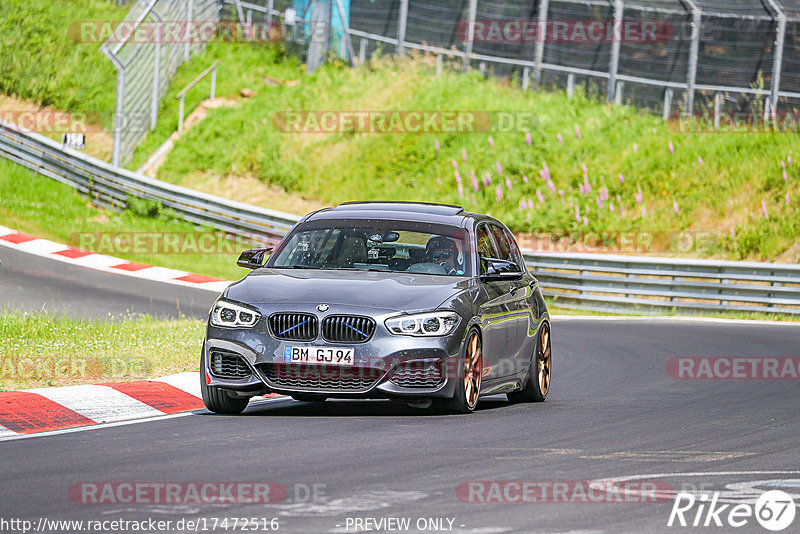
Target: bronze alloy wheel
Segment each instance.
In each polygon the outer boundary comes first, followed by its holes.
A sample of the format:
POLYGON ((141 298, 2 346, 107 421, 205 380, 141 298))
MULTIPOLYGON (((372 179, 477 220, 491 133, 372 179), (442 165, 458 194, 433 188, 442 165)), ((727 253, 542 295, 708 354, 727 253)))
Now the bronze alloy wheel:
POLYGON ((477 332, 473 330, 470 334, 464 362, 464 375, 465 398, 468 409, 472 411, 477 403, 479 395, 482 376, 482 350, 480 338, 477 332))
POLYGON ((538 365, 538 375, 539 391, 542 397, 546 397, 550 384, 551 362, 551 350, 549 326, 543 325, 538 351, 537 361, 538 365))
POLYGON ((525 380, 522 385, 522 389, 507 394, 509 400, 513 402, 541 402, 545 400, 549 390, 551 379, 552 362, 550 332, 549 324, 545 323, 540 327, 539 334, 539 338, 536 349, 535 356, 532 360, 525 380))

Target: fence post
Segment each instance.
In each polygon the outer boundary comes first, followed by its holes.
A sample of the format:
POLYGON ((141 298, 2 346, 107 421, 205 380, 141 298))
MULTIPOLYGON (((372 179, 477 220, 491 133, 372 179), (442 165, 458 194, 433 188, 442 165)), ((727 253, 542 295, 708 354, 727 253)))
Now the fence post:
POLYGON ((472 53, 475 33, 475 20, 477 16, 477 4, 478 0, 470 0, 469 9, 468 22, 467 41, 465 44, 465 55, 462 70, 464 71, 468 70, 470 63, 470 57, 472 53))
POLYGON ((624 87, 625 83, 621 81, 617 81, 616 83, 614 97, 614 101, 615 105, 622 105, 622 100, 624 87))
POLYGON ((540 0, 539 6, 537 39, 536 43, 535 52, 534 83, 534 87, 538 87, 541 81, 541 74, 544 52, 544 46, 547 35, 547 21, 549 6, 549 0, 540 0))
POLYGON ((124 103, 126 69, 120 62, 119 67, 117 81, 117 89, 116 106, 114 120, 112 163, 115 166, 121 166, 121 155, 122 131, 125 121, 123 109, 124 103))
POLYGON ((271 28, 272 13, 274 8, 274 0, 268 0, 266 8, 265 18, 267 23, 267 27, 268 33, 271 28))
POLYGON ((367 39, 362 37, 360 41, 359 56, 359 66, 363 66, 366 62, 366 55, 367 39))
POLYGON ((213 102, 215 98, 216 87, 217 79, 217 67, 215 66, 212 72, 211 82, 210 95, 210 101, 213 102))
MULTIPOLYGON (((345 11, 341 0, 334 0, 336 1, 341 23, 342 23, 342 31, 343 33, 342 38, 344 45, 346 45, 347 54, 349 57, 349 62, 352 67, 355 61, 355 53, 349 31, 349 21, 345 21, 345 11)), ((331 35, 332 33, 332 27, 331 29, 331 35)))
POLYGON ((693 112, 695 93, 696 78, 699 52, 699 46, 702 28, 702 11, 693 0, 686 0, 692 8, 692 40, 689 55, 689 64, 687 76, 687 95, 686 112, 690 114, 693 112))
POLYGON ((570 73, 567 78, 567 95, 568 99, 572 99, 574 95, 574 87, 575 77, 574 73, 570 73))
POLYGON ((180 98, 179 111, 179 119, 178 132, 182 134, 184 121, 185 105, 185 96, 182 95, 180 98))
POLYGON ((443 56, 442 54, 438 54, 436 60, 436 77, 441 76, 443 68, 443 56))
POLYGON ((714 126, 715 130, 719 129, 721 121, 721 115, 722 95, 719 91, 715 94, 714 107, 714 126))
POLYGON ((787 19, 785 11, 778 1, 772 0, 767 0, 777 13, 778 22, 776 39, 774 43, 775 47, 770 99, 772 112, 777 111, 779 99, 779 92, 782 67, 787 19))
MULTIPOLYGON (((158 32, 157 31, 154 45, 155 49, 153 71, 153 78, 151 99, 150 128, 151 132, 156 127, 158 115, 159 91, 161 67, 161 52, 162 44, 160 41, 158 32)), ((155 9, 151 9, 151 16, 155 19, 157 28, 161 27, 162 17, 157 13, 155 9)))
POLYGON ((529 87, 530 69, 530 68, 526 66, 523 70, 522 90, 527 91, 529 87))
POLYGON ((673 97, 673 90, 670 88, 666 88, 665 93, 663 111, 663 120, 666 121, 669 119, 671 113, 671 109, 673 97))
POLYGON ((187 3, 187 9, 186 32, 185 39, 186 39, 184 51, 184 62, 189 61, 191 52, 192 35, 193 15, 194 0, 189 0, 187 3))
POLYGON ((398 55, 403 55, 405 51, 404 44, 406 35, 406 31, 408 12, 408 0, 400 0, 400 9, 398 25, 397 46, 396 50, 398 55))
POLYGON ((614 0, 614 21, 612 47, 609 68, 609 79, 607 91, 607 96, 608 102, 615 101, 616 86, 621 42, 622 36, 622 29, 624 5, 624 0, 614 0))

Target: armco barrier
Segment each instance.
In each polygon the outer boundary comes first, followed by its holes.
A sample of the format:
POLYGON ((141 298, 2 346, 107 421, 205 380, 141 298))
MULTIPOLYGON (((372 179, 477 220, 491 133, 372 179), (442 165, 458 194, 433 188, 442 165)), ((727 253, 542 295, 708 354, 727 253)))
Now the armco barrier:
POLYGON ((716 310, 772 313, 800 315, 800 265, 785 264, 596 254, 530 253, 524 255, 530 269, 540 282, 546 295, 552 297, 559 306, 612 312, 619 311, 697 310, 704 311, 716 310))
POLYGON ((297 216, 240 203, 157 180, 120 168, 70 149, 64 149, 61 144, 38 134, 26 131, 6 122, 0 121, 0 155, 42 174, 76 188, 100 206, 115 209, 125 207, 129 196, 159 201, 166 207, 181 215, 186 221, 253 239, 263 238, 267 241, 275 241, 283 235, 299 220, 297 216))
MULTIPOLYGON (((527 265, 541 283, 545 294, 553 298, 559 306, 604 311, 661 311, 673 309, 683 311, 708 310, 748 311, 800 315, 800 265, 613 255, 560 253, 525 253, 527 265)), ((117 209, 124 207, 131 196, 159 201, 190 222, 254 240, 276 241, 299 220, 297 216, 243 204, 150 178, 106 163, 62 146, 53 140, 0 121, 0 154, 39 173, 74 187, 101 206, 117 209)))

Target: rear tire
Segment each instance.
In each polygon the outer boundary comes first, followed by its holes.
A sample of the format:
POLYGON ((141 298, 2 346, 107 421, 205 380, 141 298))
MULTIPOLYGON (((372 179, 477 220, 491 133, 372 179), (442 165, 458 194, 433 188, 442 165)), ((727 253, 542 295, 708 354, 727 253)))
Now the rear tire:
POLYGON ((436 399, 434 406, 437 411, 452 414, 465 414, 473 412, 478 402, 483 371, 482 362, 482 344, 480 335, 477 329, 473 328, 468 335, 463 357, 460 358, 461 363, 458 367, 459 375, 456 385, 456 390, 453 397, 448 399, 436 399))
POLYGON ((246 408, 249 402, 249 398, 236 398, 229 395, 226 390, 206 384, 206 378, 205 347, 203 347, 201 357, 201 365, 200 382, 202 398, 207 409, 215 413, 232 415, 239 414, 246 408))
POLYGON ((535 358, 532 359, 522 390, 506 394, 510 402, 543 402, 549 392, 552 361, 549 324, 544 324, 541 329, 537 343, 535 358))

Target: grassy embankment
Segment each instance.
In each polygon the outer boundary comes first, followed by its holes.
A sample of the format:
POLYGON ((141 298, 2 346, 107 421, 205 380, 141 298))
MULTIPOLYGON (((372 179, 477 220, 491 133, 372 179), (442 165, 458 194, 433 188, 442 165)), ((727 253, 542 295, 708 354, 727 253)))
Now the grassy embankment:
MULTIPOLYGON (((634 235, 635 245, 622 248, 622 252, 648 252, 738 259, 796 261, 800 251, 800 174, 796 136, 789 134, 688 134, 652 115, 600 102, 591 87, 578 89, 572 101, 562 92, 523 92, 516 83, 452 71, 435 78, 429 62, 424 59, 400 61, 378 60, 365 70, 329 65, 306 77, 296 86, 266 86, 238 108, 211 110, 203 122, 180 139, 159 172, 160 179, 201 187, 222 194, 234 195, 238 184, 249 183, 251 188, 238 192, 238 198, 257 198, 261 189, 276 185, 326 204, 356 199, 394 199, 450 202, 493 214, 508 223, 515 231, 582 241, 587 234, 634 235), (508 133, 436 134, 284 133, 272 123, 276 113, 285 110, 410 110, 513 111, 535 117, 533 126, 508 133), (462 181, 463 196, 459 194, 454 164, 462 181)), ((612 239, 605 241, 609 251, 618 249, 612 239)))

